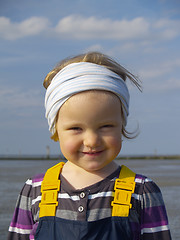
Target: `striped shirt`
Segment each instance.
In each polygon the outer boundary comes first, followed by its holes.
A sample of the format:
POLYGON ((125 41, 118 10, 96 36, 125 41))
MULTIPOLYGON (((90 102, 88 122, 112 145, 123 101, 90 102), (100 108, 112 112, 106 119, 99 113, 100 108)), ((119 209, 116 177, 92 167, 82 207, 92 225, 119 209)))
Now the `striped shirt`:
MULTIPOLYGON (((56 213, 56 217, 72 220, 89 221, 93 221, 111 217, 112 212, 111 205, 111 201, 113 200, 115 179, 119 178, 120 166, 116 171, 102 181, 80 190, 75 190, 66 180, 62 175, 60 176, 61 184, 61 188, 58 197, 58 205, 56 213)), ((150 179, 144 176, 137 174, 135 178, 136 185, 134 194, 132 196, 132 207, 129 215, 130 225, 133 235, 133 240, 171 240, 166 211, 160 190, 156 184, 150 179)), ((44 174, 41 174, 31 179, 27 180, 18 198, 12 221, 9 228, 8 240, 33 240, 38 225, 39 217, 39 204, 41 200, 41 194, 40 189, 44 174)))

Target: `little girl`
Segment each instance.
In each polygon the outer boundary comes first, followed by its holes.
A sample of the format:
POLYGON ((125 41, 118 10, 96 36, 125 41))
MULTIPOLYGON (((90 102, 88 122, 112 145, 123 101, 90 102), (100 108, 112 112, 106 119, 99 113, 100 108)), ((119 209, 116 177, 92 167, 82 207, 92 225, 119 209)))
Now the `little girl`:
POLYGON ((121 150, 122 137, 131 138, 125 128, 127 121, 129 105, 129 93, 125 82, 127 77, 140 89, 139 81, 128 71, 107 56, 96 52, 92 52, 64 60, 53 70, 47 75, 44 81, 44 85, 47 90, 45 100, 46 115, 52 137, 55 141, 59 141, 61 150, 68 162, 60 163, 49 169, 46 173, 34 177, 26 182, 19 196, 12 221, 9 228, 8 240, 24 240, 28 239, 45 240, 140 240, 167 240, 171 239, 165 207, 160 190, 154 182, 148 178, 134 173, 124 166, 119 166, 114 160, 121 150))

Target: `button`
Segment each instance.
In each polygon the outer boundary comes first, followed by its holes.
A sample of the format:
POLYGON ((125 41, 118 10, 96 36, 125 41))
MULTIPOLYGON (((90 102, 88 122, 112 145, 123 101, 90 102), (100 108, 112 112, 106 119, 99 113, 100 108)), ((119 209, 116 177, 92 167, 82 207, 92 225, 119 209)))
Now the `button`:
POLYGON ((85 193, 83 192, 80 193, 80 198, 84 198, 85 197, 85 193))
POLYGON ((78 209, 79 212, 83 212, 84 209, 83 206, 79 206, 78 209))

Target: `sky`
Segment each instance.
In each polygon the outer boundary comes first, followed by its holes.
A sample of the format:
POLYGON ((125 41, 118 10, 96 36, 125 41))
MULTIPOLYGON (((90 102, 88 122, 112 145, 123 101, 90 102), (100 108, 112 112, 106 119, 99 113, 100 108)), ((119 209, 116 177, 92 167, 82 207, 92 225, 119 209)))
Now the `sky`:
POLYGON ((58 62, 64 58, 89 51, 99 51, 109 55, 134 74, 142 81, 143 91, 142 93, 130 83, 127 83, 130 91, 130 112, 127 129, 133 131, 138 129, 139 135, 133 140, 123 140, 122 155, 161 154, 180 154, 179 128, 180 120, 180 76, 180 0, 174 0, 72 0, 0 0, 0 154, 7 155, 16 154, 20 155, 33 154, 46 154, 47 145, 50 147, 50 154, 60 154, 59 144, 51 140, 47 122, 45 118, 44 100, 45 90, 42 85, 45 76, 58 62))

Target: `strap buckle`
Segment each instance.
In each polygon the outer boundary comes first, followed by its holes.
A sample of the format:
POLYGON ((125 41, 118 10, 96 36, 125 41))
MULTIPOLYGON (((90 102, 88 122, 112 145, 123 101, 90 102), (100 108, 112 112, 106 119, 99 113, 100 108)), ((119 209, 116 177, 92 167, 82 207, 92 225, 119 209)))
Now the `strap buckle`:
POLYGON ((60 180, 56 180, 58 181, 43 182, 42 183, 41 188, 41 192, 49 190, 54 190, 59 191, 60 189, 60 180))
POLYGON ((118 178, 117 180, 116 178, 114 189, 116 192, 116 189, 125 189, 123 190, 131 191, 133 193, 135 189, 135 182, 133 181, 126 181, 124 178, 123 180, 118 178))
POLYGON ((42 192, 41 203, 40 203, 41 205, 54 204, 57 206, 58 204, 57 198, 58 196, 58 191, 56 190, 50 190, 48 191, 44 191, 42 192))
POLYGON ((115 192, 114 197, 114 201, 112 201, 111 206, 113 207, 112 212, 112 216, 118 216, 127 217, 129 214, 129 209, 132 208, 131 199, 132 193, 134 192, 135 186, 135 182, 129 181, 124 180, 126 179, 120 180, 122 179, 116 179, 114 188, 115 192))
POLYGON ((39 213, 39 217, 50 216, 55 216, 56 212, 56 208, 58 205, 58 193, 60 190, 60 184, 59 175, 61 172, 64 162, 61 162, 56 165, 47 170, 47 171, 44 177, 43 181, 41 185, 41 191, 42 195, 41 197, 41 201, 39 204, 40 211, 39 213))

